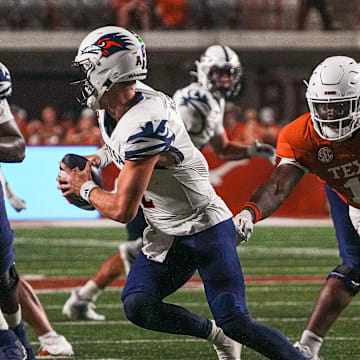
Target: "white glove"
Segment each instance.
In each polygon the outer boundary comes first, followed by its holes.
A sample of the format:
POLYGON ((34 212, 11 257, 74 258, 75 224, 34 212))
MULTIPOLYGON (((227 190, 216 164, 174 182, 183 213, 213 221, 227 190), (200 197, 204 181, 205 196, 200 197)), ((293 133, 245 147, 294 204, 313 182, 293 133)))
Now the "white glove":
POLYGON ((243 210, 233 218, 234 223, 236 228, 238 244, 248 241, 253 231, 254 224, 253 223, 253 219, 252 215, 250 211, 245 209, 246 210, 243 210))
POLYGON ((24 200, 21 199, 15 195, 12 195, 12 196, 8 198, 13 208, 18 212, 26 208, 26 204, 24 200))
POLYGON ((272 165, 276 165, 276 158, 275 149, 270 145, 261 143, 257 140, 255 140, 250 146, 249 144, 248 151, 249 157, 259 157, 267 159, 272 165))

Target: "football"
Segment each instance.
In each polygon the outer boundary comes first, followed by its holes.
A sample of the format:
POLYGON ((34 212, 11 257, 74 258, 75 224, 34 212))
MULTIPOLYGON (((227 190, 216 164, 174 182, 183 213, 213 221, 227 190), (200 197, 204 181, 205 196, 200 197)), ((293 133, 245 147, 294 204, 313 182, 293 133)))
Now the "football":
MULTIPOLYGON (((79 155, 73 154, 67 154, 63 157, 62 162, 66 164, 69 168, 73 169, 77 167, 80 171, 84 169, 88 160, 84 157, 79 155)), ((69 203, 74 205, 82 209, 87 210, 93 210, 95 209, 92 204, 88 202, 79 196, 74 194, 69 195, 65 196, 69 203)), ((92 165, 91 169, 91 173, 92 179, 99 187, 103 188, 102 176, 98 168, 92 165)), ((63 169, 60 167, 59 176, 63 169)))

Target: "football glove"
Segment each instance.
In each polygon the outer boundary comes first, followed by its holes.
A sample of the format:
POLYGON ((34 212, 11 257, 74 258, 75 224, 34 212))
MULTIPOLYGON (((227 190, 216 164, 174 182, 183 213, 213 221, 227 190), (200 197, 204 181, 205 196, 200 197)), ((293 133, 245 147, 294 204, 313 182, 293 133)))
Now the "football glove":
POLYGON ((237 240, 238 244, 248 241, 253 231, 253 227, 254 227, 252 215, 250 211, 245 209, 246 210, 243 210, 233 218, 234 223, 236 228, 237 236, 237 240))
POLYGON ((248 148, 248 153, 250 158, 253 157, 259 157, 267 159, 272 165, 276 165, 276 157, 275 150, 272 146, 267 144, 261 143, 257 140, 255 140, 248 148))
POLYGON ((8 198, 13 208, 18 212, 26 208, 26 204, 25 201, 15 195, 13 195, 9 197, 8 198))

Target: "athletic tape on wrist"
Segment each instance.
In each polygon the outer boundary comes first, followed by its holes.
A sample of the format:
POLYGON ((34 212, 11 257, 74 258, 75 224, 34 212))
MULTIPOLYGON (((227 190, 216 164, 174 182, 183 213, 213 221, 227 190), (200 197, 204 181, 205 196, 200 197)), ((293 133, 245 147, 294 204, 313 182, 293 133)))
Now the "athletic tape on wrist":
POLYGON ((80 194, 81 198, 82 198, 90 203, 89 197, 91 192, 94 188, 99 188, 99 187, 94 181, 90 180, 88 181, 87 181, 83 184, 82 185, 80 189, 80 194))
POLYGON ((255 215, 254 223, 258 222, 262 218, 262 214, 261 210, 257 204, 253 202, 246 202, 242 208, 241 211, 247 209, 245 208, 249 208, 252 209, 255 215))

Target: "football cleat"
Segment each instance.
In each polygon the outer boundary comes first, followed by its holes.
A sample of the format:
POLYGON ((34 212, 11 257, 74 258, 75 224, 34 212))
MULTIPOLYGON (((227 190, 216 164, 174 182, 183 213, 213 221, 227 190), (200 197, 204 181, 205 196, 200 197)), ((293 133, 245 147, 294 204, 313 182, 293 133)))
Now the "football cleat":
POLYGON ((215 326, 215 332, 211 340, 213 342, 213 346, 215 350, 219 360, 241 360, 241 354, 242 344, 239 343, 231 339, 224 334, 222 329, 216 325, 215 321, 211 320, 213 324, 213 330, 215 326))
POLYGON ((52 333, 48 335, 40 336, 39 338, 41 349, 37 356, 39 358, 43 359, 57 357, 70 357, 74 355, 73 349, 71 344, 67 341, 65 337, 56 333, 52 333))
POLYGON ((21 342, 25 349, 27 354, 27 359, 30 360, 35 360, 35 356, 32 349, 28 335, 27 336, 25 325, 23 321, 21 321, 19 325, 14 328, 12 328, 13 331, 17 336, 21 342))
POLYGON ((120 244, 119 247, 120 256, 124 263, 126 274, 128 274, 133 263, 141 251, 142 245, 142 238, 140 237, 134 241, 127 241, 120 244))
POLYGON ((27 360, 27 354, 25 348, 12 330, 0 330, 0 360, 27 360))
POLYGON ((80 297, 77 289, 72 290, 70 298, 66 302, 63 307, 62 313, 68 317, 73 320, 84 320, 101 321, 105 320, 105 316, 95 312, 95 304, 91 301, 80 297))
POLYGON ((308 359, 311 360, 324 360, 324 358, 317 354, 313 354, 310 349, 307 345, 304 345, 299 342, 296 342, 294 345, 295 348, 308 359))

